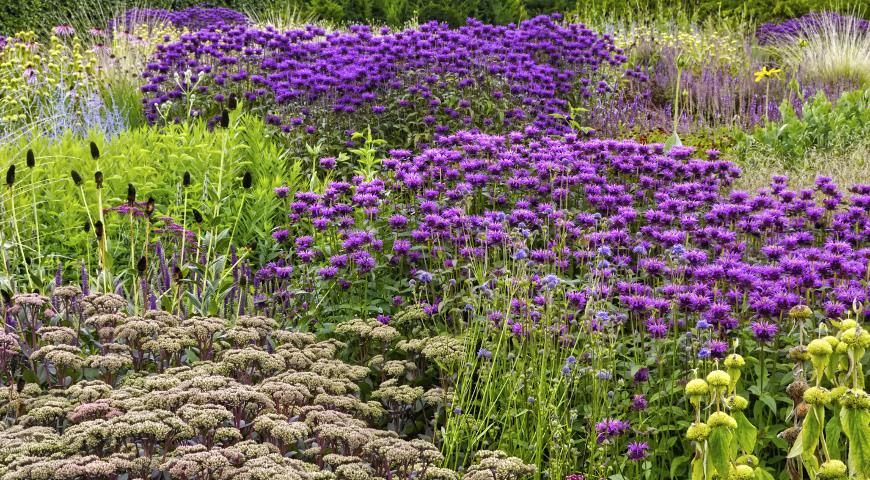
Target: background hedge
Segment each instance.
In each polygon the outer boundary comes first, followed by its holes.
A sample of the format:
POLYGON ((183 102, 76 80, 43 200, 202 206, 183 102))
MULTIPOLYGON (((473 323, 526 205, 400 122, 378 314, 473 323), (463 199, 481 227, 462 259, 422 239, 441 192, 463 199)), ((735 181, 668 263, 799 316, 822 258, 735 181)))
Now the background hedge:
MULTIPOLYGON (((469 16, 491 23, 503 24, 554 11, 569 13, 575 12, 607 18, 648 15, 657 12, 669 16, 677 11, 698 19, 713 15, 725 17, 745 17, 760 22, 795 17, 814 10, 829 9, 851 11, 858 9, 866 16, 870 0, 853 0, 859 3, 845 4, 839 0, 595 0, 209 0, 208 5, 229 7, 246 13, 261 14, 273 10, 296 9, 303 17, 310 16, 335 23, 370 22, 399 26, 415 18, 422 22, 430 20, 445 21, 452 25, 462 24, 469 16)), ((120 0, 0 0, 0 34, 9 35, 22 30, 49 31, 55 24, 68 23, 78 26, 104 25, 107 19, 133 6, 178 9, 204 4, 203 0, 148 0, 140 1, 120 0)))

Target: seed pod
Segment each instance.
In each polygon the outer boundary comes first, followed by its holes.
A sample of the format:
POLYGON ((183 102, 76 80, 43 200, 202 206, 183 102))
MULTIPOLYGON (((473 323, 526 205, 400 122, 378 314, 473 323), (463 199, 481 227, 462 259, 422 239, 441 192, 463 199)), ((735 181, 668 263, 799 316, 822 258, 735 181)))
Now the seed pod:
POLYGON ((128 183, 127 195, 127 199, 128 205, 132 206, 135 203, 136 199, 136 190, 133 184, 132 183, 128 183))
POLYGON ((150 216, 153 215, 155 207, 155 201, 153 197, 149 197, 146 203, 145 211, 146 215, 150 216))
POLYGON ((11 188, 14 184, 15 180, 15 171, 16 167, 13 163, 8 169, 6 175, 6 182, 7 186, 11 188))
POLYGON ((104 231, 103 230, 103 225, 102 221, 99 220, 95 222, 94 227, 95 232, 96 236, 98 239, 102 239, 104 231))
POLYGON ((80 186, 82 185, 82 177, 77 171, 73 170, 71 172, 71 176, 73 181, 75 185, 80 186))
POLYGON ((137 270, 140 275, 144 273, 147 267, 147 260, 145 256, 141 256, 143 257, 140 257, 136 265, 137 270))
POLYGON ((102 189, 103 185, 103 174, 101 171, 97 171, 94 173, 94 177, 97 189, 102 189))
POLYGON ((90 143, 90 152, 92 159, 97 160, 100 156, 100 152, 96 144, 92 141, 90 143))
POLYGON ((228 102, 228 109, 231 110, 235 110, 237 107, 237 99, 236 95, 233 93, 229 95, 228 102))
POLYGON ((193 212, 194 220, 197 224, 201 224, 203 221, 203 219, 202 215, 197 209, 193 209, 193 212))
POLYGON ((228 128, 229 126, 230 119, 229 118, 229 113, 226 109, 222 111, 220 121, 220 126, 223 128, 228 128))
POLYGON ((185 171, 183 175, 183 180, 182 184, 184 188, 190 186, 191 182, 191 177, 190 172, 186 171, 185 171))
POLYGON ((244 189, 250 189, 252 185, 252 176, 250 172, 246 171, 244 174, 243 178, 242 185, 244 189))
POLYGON ((35 156, 33 150, 29 148, 26 154, 26 164, 28 168, 33 168, 35 165, 35 156))

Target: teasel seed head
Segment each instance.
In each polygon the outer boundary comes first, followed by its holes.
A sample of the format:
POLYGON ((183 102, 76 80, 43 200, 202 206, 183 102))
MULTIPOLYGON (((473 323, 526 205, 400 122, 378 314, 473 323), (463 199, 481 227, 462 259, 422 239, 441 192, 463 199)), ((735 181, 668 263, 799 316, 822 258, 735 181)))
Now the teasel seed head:
POLYGON ((91 141, 90 144, 90 152, 92 159, 96 160, 99 159, 100 155, 100 151, 95 142, 91 141))
POLYGON ((220 125, 223 128, 228 128, 230 120, 229 116, 229 112, 225 109, 221 112, 220 125))
POLYGON ((6 174, 6 185, 10 188, 14 185, 15 179, 15 170, 16 168, 14 164, 13 164, 9 166, 9 167, 6 174))
POLYGON ((94 229, 96 236, 98 239, 102 239, 104 231, 103 230, 103 225, 102 221, 98 220, 94 223, 94 229))
POLYGON ((197 224, 201 224, 203 222, 203 218, 201 213, 197 209, 193 209, 193 214, 194 220, 197 224))
POLYGON ((137 270, 140 275, 144 274, 147 267, 147 260, 145 256, 141 256, 137 262, 136 267, 137 270))
POLYGON ((133 184, 132 183, 128 183, 127 194, 127 199, 128 205, 132 206, 135 203, 136 199, 136 190, 133 184))
POLYGON ((73 181, 76 186, 81 186, 83 181, 81 176, 76 170, 72 170, 71 172, 71 176, 73 181))
POLYGON ((186 187, 190 186, 191 182, 191 176, 189 171, 185 171, 183 175, 183 179, 182 186, 186 187))
POLYGON ((29 148, 26 154, 26 164, 28 168, 34 168, 35 166, 35 156, 33 150, 29 148))
POLYGON ((97 171, 94 173, 94 177, 97 189, 102 189, 103 185, 103 174, 101 171, 97 171))
POLYGON ((235 94, 231 93, 229 96, 228 101, 228 109, 231 110, 235 110, 237 107, 237 98, 235 94))
POLYGON ((145 212, 148 217, 150 217, 153 215, 155 207, 155 201, 153 197, 149 197, 146 203, 145 212))
POLYGON ((250 189, 252 186, 252 176, 250 172, 246 171, 243 176, 242 185, 244 189, 250 189))

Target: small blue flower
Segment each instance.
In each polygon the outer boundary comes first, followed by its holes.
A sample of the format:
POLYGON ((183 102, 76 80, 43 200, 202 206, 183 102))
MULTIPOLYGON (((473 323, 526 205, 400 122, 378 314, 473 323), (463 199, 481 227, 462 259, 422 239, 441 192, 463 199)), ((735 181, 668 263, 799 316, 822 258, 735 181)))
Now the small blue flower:
POLYGON ((571 369, 570 365, 567 365, 567 364, 563 366, 561 370, 562 374, 567 376, 568 375, 571 373, 571 369))
POLYGON ((685 252, 685 248, 681 245, 674 245, 671 250, 674 255, 677 256, 682 256, 685 252))
POLYGON ((703 319, 700 319, 696 324, 696 328, 699 329, 708 329, 713 327, 713 325, 703 319))
POLYGON ((647 252, 646 248, 642 245, 639 245, 633 248, 633 252, 639 255, 645 255, 647 252))
POLYGON ((596 373, 596 377, 601 380, 608 380, 612 379, 612 374, 608 371, 604 370, 600 370, 596 373))
POLYGON ((609 256, 612 254, 612 250, 607 246, 602 246, 598 248, 598 254, 604 256, 609 256))
POLYGON ((521 249, 514 253, 513 258, 515 260, 521 260, 526 258, 527 254, 526 250, 522 249, 521 249))
POLYGON ((598 311, 595 316, 597 320, 605 322, 609 320, 609 316, 608 312, 604 311, 598 311))
POLYGON ((491 358, 493 353, 485 348, 480 348, 477 353, 477 355, 480 359, 481 357, 485 358, 491 358))
POLYGON ((566 362, 567 364, 572 365, 576 363, 576 357, 572 356, 567 357, 566 362))
POLYGON ((699 350, 698 354, 698 358, 705 359, 710 357, 711 356, 711 352, 709 348, 705 347, 699 350))
POLYGON ((434 276, 430 273, 426 271, 421 270, 417 272, 416 276, 418 280, 424 283, 428 283, 432 281, 433 277, 434 276))

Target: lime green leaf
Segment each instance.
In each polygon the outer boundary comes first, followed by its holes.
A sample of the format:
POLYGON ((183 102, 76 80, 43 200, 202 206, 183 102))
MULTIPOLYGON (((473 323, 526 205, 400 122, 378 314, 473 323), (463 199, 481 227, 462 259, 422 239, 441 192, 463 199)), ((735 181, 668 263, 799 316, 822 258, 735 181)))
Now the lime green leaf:
POLYGON ((729 453, 732 434, 727 427, 720 426, 713 428, 708 441, 709 446, 708 450, 711 463, 722 478, 728 478, 730 468, 729 453))
POLYGON ((842 430, 838 408, 836 406, 831 419, 826 422, 825 429, 825 441, 831 458, 841 458, 840 445, 840 439, 842 430))
POLYGON ((756 444, 757 434, 757 429, 746 417, 743 413, 738 411, 732 415, 736 420, 738 425, 735 434, 738 444, 745 454, 752 453, 756 444))
POLYGON ((861 473, 870 472, 870 413, 865 411, 852 408, 842 408, 840 414, 840 418, 842 429, 849 441, 848 464, 850 475, 855 476, 861 473))

